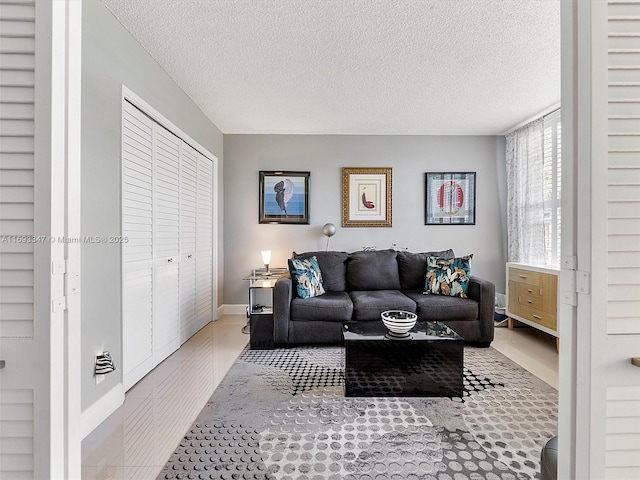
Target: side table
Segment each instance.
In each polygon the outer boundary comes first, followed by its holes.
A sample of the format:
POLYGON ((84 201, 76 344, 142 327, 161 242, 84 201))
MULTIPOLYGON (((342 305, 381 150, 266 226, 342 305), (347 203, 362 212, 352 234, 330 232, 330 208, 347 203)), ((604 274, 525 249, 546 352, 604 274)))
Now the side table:
POLYGON ((243 328, 243 332, 247 333, 247 326, 250 337, 250 349, 274 349, 273 302, 273 289, 278 278, 283 274, 286 269, 282 268, 271 268, 268 273, 265 269, 254 269, 251 274, 242 279, 249 281, 249 304, 247 309, 248 323, 243 328))

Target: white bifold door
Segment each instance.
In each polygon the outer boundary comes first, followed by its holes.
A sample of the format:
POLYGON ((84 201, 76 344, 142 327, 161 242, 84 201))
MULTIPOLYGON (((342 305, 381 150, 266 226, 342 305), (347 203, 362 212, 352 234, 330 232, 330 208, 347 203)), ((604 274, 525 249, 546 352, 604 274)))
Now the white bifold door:
MULTIPOLYGON (((600 288, 594 290, 600 302, 606 301, 606 335, 606 340, 598 338, 597 344, 604 345, 606 360, 592 349, 593 366, 602 361, 598 376, 606 385, 605 404, 601 412, 606 415, 604 427, 605 475, 607 479, 623 479, 640 478, 640 368, 631 364, 631 358, 640 357, 640 64, 640 0, 609 2, 606 6, 606 28, 598 32, 597 40, 601 46, 599 52, 606 55, 606 63, 598 62, 598 74, 606 68, 608 81, 602 84, 602 97, 607 96, 607 102, 598 113, 602 125, 607 127, 607 132, 597 131, 597 139, 607 144, 606 159, 595 154, 592 161, 601 169, 591 177, 600 185, 606 184, 606 195, 594 197, 608 201, 606 207, 593 214, 592 220, 601 235, 606 235, 605 251, 598 259, 601 274, 594 275, 600 282, 600 288)), ((593 321, 601 326, 605 319, 592 317, 593 321)), ((601 442, 602 436, 596 430, 594 436, 601 442)), ((592 397, 597 397, 596 387, 592 387, 592 397)), ((592 479, 600 473, 592 470, 592 479)))
POLYGON ((179 223, 180 203, 179 180, 179 163, 181 143, 180 139, 159 125, 154 124, 154 185, 153 230, 154 266, 152 338, 154 365, 158 364, 180 346, 179 275, 180 266, 179 223))
MULTIPOLYGON (((47 351, 42 351, 36 340, 34 320, 34 279, 35 249, 44 245, 33 241, 35 230, 34 197, 36 169, 34 156, 35 48, 35 6, 25 5, 0 5, 0 42, 4 48, 0 55, 0 340, 0 389, 0 478, 36 478, 34 450, 38 448, 34 438, 37 426, 35 405, 39 396, 42 425, 48 425, 48 413, 47 382, 39 378, 37 364, 46 365, 47 351)), ((44 327, 40 332, 40 337, 46 336, 44 327)), ((43 440, 42 445, 49 446, 48 442, 43 440)), ((43 458, 49 452, 41 451, 43 458)), ((39 326, 49 319, 43 318, 39 326)), ((41 427, 41 433, 47 431, 41 427)))
POLYGON ((213 289, 212 264, 212 224, 213 165, 211 160, 125 100, 123 108, 122 234, 130 240, 123 244, 123 301, 124 387, 128 389, 212 319, 212 293, 213 289))
POLYGON ((198 171, 198 152, 189 145, 185 145, 181 152, 180 163, 180 187, 181 195, 179 224, 180 260, 179 281, 180 293, 180 339, 184 342, 197 331, 196 312, 196 264, 197 232, 197 193, 198 171))
POLYGON ((213 292, 212 277, 212 217, 213 179, 212 162, 202 155, 198 155, 198 180, 197 203, 198 207, 197 218, 197 242, 196 247, 197 251, 196 278, 198 287, 196 300, 197 322, 198 329, 205 325, 209 322, 211 317, 213 292))
POLYGON ((125 389, 132 385, 154 367, 153 361, 152 316, 153 306, 153 121, 126 102, 123 114, 122 151, 122 222, 123 234, 129 241, 122 246, 123 306, 123 356, 125 389))

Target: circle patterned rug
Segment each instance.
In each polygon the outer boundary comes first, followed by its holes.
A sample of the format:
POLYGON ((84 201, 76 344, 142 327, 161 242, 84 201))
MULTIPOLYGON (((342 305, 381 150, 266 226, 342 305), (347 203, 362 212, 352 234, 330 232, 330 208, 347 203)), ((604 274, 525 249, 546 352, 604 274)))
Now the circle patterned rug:
POLYGON ((299 347, 273 350, 244 350, 183 439, 158 478, 313 480, 372 479, 496 480, 539 479, 539 458, 542 447, 557 431, 557 391, 491 348, 464 347, 464 396, 455 398, 405 398, 401 397, 344 398, 344 352, 342 347, 299 347))

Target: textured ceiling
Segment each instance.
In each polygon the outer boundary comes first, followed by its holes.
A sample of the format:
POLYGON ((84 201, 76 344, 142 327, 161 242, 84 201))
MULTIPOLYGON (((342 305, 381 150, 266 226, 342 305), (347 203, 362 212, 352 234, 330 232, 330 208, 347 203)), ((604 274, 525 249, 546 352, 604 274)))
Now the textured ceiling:
POLYGON ((224 133, 365 134, 498 134, 560 101, 560 0, 137 0, 101 0, 112 13, 224 133))

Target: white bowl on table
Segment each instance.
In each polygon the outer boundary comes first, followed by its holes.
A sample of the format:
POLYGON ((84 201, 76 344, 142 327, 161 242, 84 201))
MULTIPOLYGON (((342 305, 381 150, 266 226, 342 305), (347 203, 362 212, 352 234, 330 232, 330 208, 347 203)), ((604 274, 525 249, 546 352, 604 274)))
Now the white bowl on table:
POLYGON ((381 316, 384 326, 391 332, 397 334, 406 334, 415 326, 417 319, 417 315, 413 313, 399 310, 392 310, 388 311, 382 312, 381 316))

